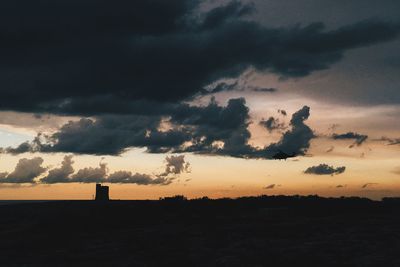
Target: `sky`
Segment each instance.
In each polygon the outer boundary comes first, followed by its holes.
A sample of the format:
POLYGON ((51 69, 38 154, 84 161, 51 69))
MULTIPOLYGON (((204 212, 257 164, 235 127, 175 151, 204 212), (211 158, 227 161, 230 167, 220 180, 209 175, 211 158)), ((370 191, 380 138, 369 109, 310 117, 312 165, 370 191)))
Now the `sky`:
POLYGON ((0 199, 92 199, 96 182, 110 185, 110 198, 115 199, 156 199, 167 196, 182 195, 192 198, 207 196, 212 198, 283 194, 287 195, 358 196, 376 199, 400 195, 400 51, 400 2, 392 0, 375 1, 285 0, 224 0, 218 1, 196 0, 108 1, 98 0, 40 1, 17 0, 0 2, 0 70, 0 199))

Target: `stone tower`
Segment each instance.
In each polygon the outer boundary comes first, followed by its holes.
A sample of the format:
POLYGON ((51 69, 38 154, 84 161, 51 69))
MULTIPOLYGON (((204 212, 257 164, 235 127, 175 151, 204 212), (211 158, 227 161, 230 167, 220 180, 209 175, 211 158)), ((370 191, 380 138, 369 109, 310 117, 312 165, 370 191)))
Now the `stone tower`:
POLYGON ((109 187, 107 186, 103 186, 100 184, 96 184, 96 193, 95 200, 98 201, 108 201, 109 199, 109 187))

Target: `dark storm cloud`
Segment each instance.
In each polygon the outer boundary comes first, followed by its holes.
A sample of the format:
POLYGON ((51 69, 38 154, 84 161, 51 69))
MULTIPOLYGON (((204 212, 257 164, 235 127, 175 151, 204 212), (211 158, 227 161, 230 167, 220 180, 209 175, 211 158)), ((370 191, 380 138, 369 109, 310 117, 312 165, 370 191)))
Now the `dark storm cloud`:
POLYGON ((304 155, 310 145, 310 140, 315 137, 314 133, 304 122, 310 116, 310 109, 307 105, 293 114, 289 125, 290 129, 283 133, 281 138, 277 143, 273 143, 261 149, 253 147, 248 144, 251 134, 247 128, 250 122, 249 111, 245 104, 244 99, 231 99, 226 108, 220 109, 212 103, 202 112, 205 112, 204 116, 197 117, 202 113, 196 113, 196 117, 192 117, 185 122, 195 122, 199 125, 194 134, 195 138, 192 139, 193 145, 183 150, 187 152, 222 155, 245 158, 256 158, 273 159, 273 156, 280 152, 283 152, 291 156, 304 155), (219 141, 223 142, 223 147, 217 147, 213 145, 215 141, 219 141), (215 116, 210 116, 213 112, 215 116))
POLYGON ((1 58, 0 93, 5 101, 1 102, 0 109, 7 110, 69 114, 95 115, 101 113, 135 113, 131 106, 140 101, 174 102, 186 99, 200 92, 208 85, 223 78, 236 78, 245 70, 251 67, 259 71, 269 71, 284 77, 302 77, 318 70, 326 69, 341 59, 347 50, 392 40, 398 36, 399 28, 397 24, 385 21, 368 20, 327 31, 322 23, 314 23, 304 26, 272 28, 244 18, 253 10, 253 6, 234 1, 206 12, 199 11, 199 1, 189 0, 175 0, 171 1, 155 0, 142 2, 122 0, 110 2, 102 0, 56 1, 45 0, 38 3, 26 0, 2 1, 0 5, 0 54, 1 58))
POLYGON ((41 148, 41 142, 40 140, 43 136, 40 132, 31 142, 27 141, 22 143, 16 147, 15 148, 11 147, 6 148, 1 150, 2 153, 7 153, 15 155, 29 152, 32 153, 43 150, 41 148))
POLYGON ((330 166, 326 164, 321 164, 319 165, 310 167, 305 170, 304 173, 308 174, 323 175, 329 175, 340 174, 344 172, 346 168, 345 166, 340 167, 336 167, 330 166))
POLYGON ((225 23, 229 20, 235 20, 240 17, 253 13, 255 6, 252 4, 243 5, 240 1, 231 1, 226 5, 217 7, 209 11, 204 17, 201 26, 204 29, 212 29, 220 26, 225 23))
POLYGON ((290 123, 291 129, 285 132, 282 136, 279 142, 270 145, 264 149, 263 153, 268 154, 272 156, 279 152, 282 152, 286 154, 291 156, 304 155, 307 151, 310 145, 311 139, 315 137, 314 133, 309 126, 303 122, 308 119, 310 115, 310 109, 308 106, 304 106, 304 107, 293 114, 290 123))
POLYGON ((77 121, 71 121, 62 126, 59 130, 50 135, 39 134, 32 142, 22 143, 18 148, 7 148, 3 150, 8 153, 41 152, 46 153, 61 152, 81 154, 110 155, 117 155, 133 147, 146 147, 149 153, 161 153, 170 152, 174 153, 189 152, 212 155, 220 155, 247 158, 259 158, 272 159, 276 153, 285 153, 290 156, 304 155, 310 145, 310 140, 315 137, 314 133, 304 122, 310 115, 309 107, 305 106, 293 115, 289 125, 290 129, 283 133, 281 138, 277 143, 273 143, 261 149, 256 148, 248 144, 251 135, 248 129, 250 122, 249 110, 243 98, 229 100, 226 106, 220 106, 212 99, 207 106, 192 106, 184 104, 173 110, 170 117, 153 116, 119 115, 109 115, 92 118, 84 118, 77 121), (163 130, 163 124, 167 124, 163 130))
POLYGON ((31 143, 27 141, 27 142, 22 143, 18 146, 14 148, 10 147, 1 151, 5 152, 16 155, 17 154, 19 154, 29 152, 34 152, 33 146, 33 142, 31 143))
POLYGON ((49 136, 39 135, 33 142, 23 143, 19 147, 6 149, 8 153, 39 152, 69 152, 81 154, 119 154, 131 147, 147 147, 148 152, 159 153, 178 150, 195 152, 200 151, 212 151, 212 142, 217 141, 224 141, 226 150, 233 150, 237 142, 243 142, 247 140, 241 140, 239 136, 250 137, 247 127, 249 118, 248 111, 243 98, 229 100, 226 107, 220 106, 213 100, 206 106, 191 106, 183 104, 170 113, 174 115, 168 119, 173 128, 162 131, 158 129, 162 120, 162 116, 138 116, 134 115, 120 116, 110 115, 97 117, 94 119, 84 118, 77 121, 71 121, 64 125, 56 132, 49 136), (193 143, 189 148, 182 150, 181 145, 189 141, 193 143))
POLYGON ((282 130, 286 128, 284 123, 281 123, 279 119, 271 116, 266 120, 264 120, 264 119, 259 122, 260 125, 264 127, 270 132, 274 131, 275 130, 282 130))
POLYGON ((255 92, 260 92, 269 93, 273 93, 278 91, 278 89, 274 88, 253 88, 252 90, 255 92))
POLYGON ((220 82, 207 87, 202 90, 201 91, 199 95, 205 95, 214 94, 222 92, 235 91, 249 91, 263 93, 274 93, 278 91, 278 89, 274 88, 268 88, 252 86, 246 84, 247 81, 245 79, 242 81, 238 79, 233 82, 229 83, 225 82, 220 82), (240 84, 240 82, 243 82, 245 84, 240 84))
POLYGON ((332 134, 332 138, 335 140, 346 140, 350 139, 351 140, 355 140, 355 142, 349 147, 351 148, 355 146, 359 146, 361 145, 367 140, 368 136, 366 135, 361 134, 352 132, 346 132, 348 133, 340 134, 335 134, 337 133, 332 134))
POLYGON ((15 168, 13 172, 9 173, 0 173, 0 183, 35 183, 34 179, 44 173, 48 169, 42 167, 43 159, 39 157, 36 157, 31 159, 24 158, 20 159, 15 168))
POLYGON ((228 83, 222 82, 217 84, 214 87, 209 89, 210 90, 204 89, 203 88, 202 94, 204 95, 209 94, 213 94, 226 91, 230 91, 237 90, 238 88, 238 83, 236 82, 228 84, 230 83, 228 83))

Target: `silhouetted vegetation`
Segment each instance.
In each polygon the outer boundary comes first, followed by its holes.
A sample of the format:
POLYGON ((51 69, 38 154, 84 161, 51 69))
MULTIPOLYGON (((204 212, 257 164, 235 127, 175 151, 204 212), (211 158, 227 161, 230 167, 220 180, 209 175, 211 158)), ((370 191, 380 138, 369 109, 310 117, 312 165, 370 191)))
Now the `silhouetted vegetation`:
POLYGON ((174 195, 176 196, 168 197, 163 197, 158 200, 162 201, 173 202, 178 202, 187 201, 187 198, 185 196, 181 195, 174 195))

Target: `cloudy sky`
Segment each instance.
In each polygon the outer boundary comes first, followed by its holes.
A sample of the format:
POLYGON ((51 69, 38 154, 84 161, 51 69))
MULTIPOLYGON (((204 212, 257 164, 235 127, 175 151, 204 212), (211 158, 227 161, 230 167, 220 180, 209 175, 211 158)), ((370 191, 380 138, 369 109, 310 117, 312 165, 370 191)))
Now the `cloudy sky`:
POLYGON ((178 194, 194 197, 231 197, 266 194, 317 194, 325 196, 355 195, 376 198, 400 195, 400 2, 393 0, 374 1, 370 0, 226 1, 177 0, 127 1, 80 0, 40 1, 17 0, 0 2, 0 56, 0 94, 0 199, 91 199, 95 182, 111 184, 111 197, 115 199, 151 199, 178 194))

